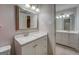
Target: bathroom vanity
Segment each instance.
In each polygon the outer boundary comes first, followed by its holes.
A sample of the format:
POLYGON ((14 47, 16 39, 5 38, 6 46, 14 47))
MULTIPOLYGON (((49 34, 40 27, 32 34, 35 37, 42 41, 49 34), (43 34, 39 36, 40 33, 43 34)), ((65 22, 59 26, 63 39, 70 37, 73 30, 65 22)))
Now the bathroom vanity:
POLYGON ((78 46, 79 42, 79 32, 74 31, 70 31, 58 30, 60 31, 56 31, 56 43, 68 46, 74 48, 79 51, 79 44, 78 46))
POLYGON ((28 36, 24 36, 24 34, 20 34, 15 36, 15 50, 17 55, 47 55, 47 33, 45 32, 32 32, 34 33, 29 33, 28 36))

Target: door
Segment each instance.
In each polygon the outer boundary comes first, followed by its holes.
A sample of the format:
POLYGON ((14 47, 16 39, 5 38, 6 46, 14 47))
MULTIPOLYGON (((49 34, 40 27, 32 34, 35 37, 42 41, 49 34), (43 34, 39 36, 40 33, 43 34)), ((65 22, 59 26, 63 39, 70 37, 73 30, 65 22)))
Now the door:
POLYGON ((69 33, 69 46, 77 49, 79 45, 78 44, 78 33, 69 33))
POLYGON ((30 28, 30 16, 27 16, 27 28, 30 28))

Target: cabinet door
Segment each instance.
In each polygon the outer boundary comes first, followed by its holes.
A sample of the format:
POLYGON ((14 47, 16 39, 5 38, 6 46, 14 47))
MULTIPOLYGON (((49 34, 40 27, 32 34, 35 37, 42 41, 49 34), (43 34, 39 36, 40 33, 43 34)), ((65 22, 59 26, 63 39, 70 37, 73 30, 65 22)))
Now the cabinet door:
POLYGON ((30 42, 32 43, 26 44, 26 45, 22 47, 22 55, 35 55, 35 47, 34 49, 35 42, 30 42))
POLYGON ((68 45, 68 33, 61 32, 57 32, 56 37, 56 43, 63 44, 64 45, 68 45))
POLYGON ((78 34, 74 33, 70 33, 69 36, 69 45, 74 48, 78 48, 78 34))
POLYGON ((45 37, 41 40, 42 42, 41 41, 42 46, 42 53, 43 55, 47 55, 47 37, 45 37))
POLYGON ((47 53, 47 37, 46 36, 42 38, 41 38, 36 41, 37 45, 35 49, 37 49, 35 51, 36 55, 46 55, 47 53))
POLYGON ((56 43, 57 43, 61 44, 62 38, 62 33, 60 32, 56 32, 56 43))
POLYGON ((62 32, 62 39, 61 43, 64 45, 67 45, 68 47, 68 33, 66 33, 62 32))

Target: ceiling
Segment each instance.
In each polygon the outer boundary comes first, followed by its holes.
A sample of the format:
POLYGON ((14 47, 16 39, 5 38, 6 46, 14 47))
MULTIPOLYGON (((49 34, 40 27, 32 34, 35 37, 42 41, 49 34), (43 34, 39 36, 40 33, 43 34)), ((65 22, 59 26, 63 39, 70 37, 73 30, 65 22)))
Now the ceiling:
POLYGON ((77 7, 79 4, 56 4, 56 12, 60 11, 71 8, 77 7))

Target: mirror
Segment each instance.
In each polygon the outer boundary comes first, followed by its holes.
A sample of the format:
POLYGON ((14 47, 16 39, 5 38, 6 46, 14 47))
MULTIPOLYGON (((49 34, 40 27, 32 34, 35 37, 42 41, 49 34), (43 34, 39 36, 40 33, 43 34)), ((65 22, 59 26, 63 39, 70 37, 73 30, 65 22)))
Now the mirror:
POLYGON ((74 14, 70 15, 68 18, 64 18, 56 19, 56 30, 63 30, 70 31, 74 31, 74 26, 75 22, 74 18, 75 18, 74 14))
POLYGON ((56 30, 60 30, 69 31, 74 31, 75 29, 75 8, 71 9, 61 11, 58 11, 56 14, 56 30))
POLYGON ((21 30, 34 29, 38 29, 38 23, 37 25, 38 21, 38 14, 35 14, 26 10, 23 9, 17 6, 15 6, 15 11, 16 17, 15 15, 16 19, 15 21, 16 23, 16 30, 21 30))

